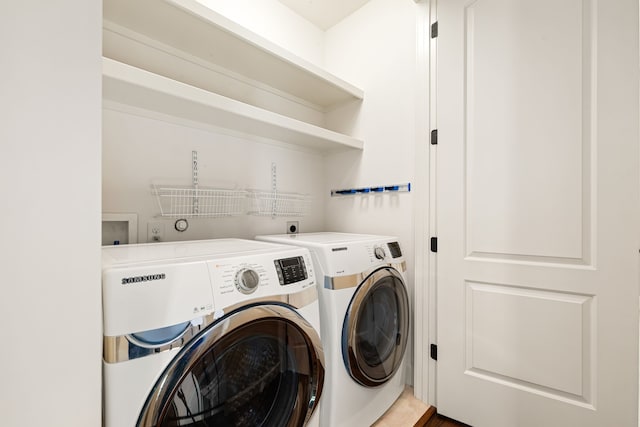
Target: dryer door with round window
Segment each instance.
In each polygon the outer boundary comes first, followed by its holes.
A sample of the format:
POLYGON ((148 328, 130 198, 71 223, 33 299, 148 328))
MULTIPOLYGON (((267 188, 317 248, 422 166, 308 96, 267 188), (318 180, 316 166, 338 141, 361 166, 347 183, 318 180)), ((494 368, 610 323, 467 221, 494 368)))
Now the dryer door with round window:
POLYGON ((183 347, 159 378, 139 417, 137 426, 303 426, 317 406, 324 378, 324 361, 319 337, 313 328, 296 311, 284 304, 273 303, 245 307, 231 313, 217 321, 183 347))
POLYGON ((342 332, 342 350, 345 366, 352 378, 362 385, 370 387, 381 385, 390 379, 400 368, 406 348, 409 330, 409 301, 403 278, 398 271, 390 267, 384 267, 374 271, 359 285, 347 309, 342 332))

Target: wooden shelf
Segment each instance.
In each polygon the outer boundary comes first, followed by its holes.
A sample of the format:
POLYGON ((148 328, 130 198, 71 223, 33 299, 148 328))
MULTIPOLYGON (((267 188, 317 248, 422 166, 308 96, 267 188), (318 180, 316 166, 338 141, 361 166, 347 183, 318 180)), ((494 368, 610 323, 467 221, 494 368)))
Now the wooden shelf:
POLYGON ((354 149, 363 149, 363 141, 339 133, 256 107, 125 64, 103 57, 103 99, 133 107, 155 112, 190 121, 227 129, 244 134, 310 147, 322 151, 330 151, 347 148, 354 149))
POLYGON ((327 110, 346 101, 363 99, 363 91, 263 38, 206 7, 195 0, 104 0, 103 5, 103 15, 104 19, 172 47, 210 62, 264 84, 302 99, 327 110))

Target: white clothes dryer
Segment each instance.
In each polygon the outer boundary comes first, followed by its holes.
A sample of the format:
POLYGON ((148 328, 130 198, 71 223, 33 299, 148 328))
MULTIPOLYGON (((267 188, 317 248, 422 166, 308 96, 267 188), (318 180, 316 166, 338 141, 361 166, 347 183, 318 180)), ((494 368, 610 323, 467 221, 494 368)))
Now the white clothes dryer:
POLYGON ((326 358, 327 374, 320 417, 320 425, 329 427, 361 427, 369 426, 388 410, 403 391, 405 385, 404 370, 404 356, 409 335, 410 308, 404 273, 406 266, 397 238, 382 236, 336 233, 308 233, 285 235, 259 236, 255 239, 309 248, 311 252, 317 273, 322 275, 319 285, 322 335, 326 358))
POLYGON ((310 254, 306 249, 239 239, 114 246, 103 248, 103 282, 104 344, 103 362, 105 427, 146 426, 317 426, 319 415, 317 410, 324 383, 324 357, 319 335, 319 315, 316 279, 310 254))

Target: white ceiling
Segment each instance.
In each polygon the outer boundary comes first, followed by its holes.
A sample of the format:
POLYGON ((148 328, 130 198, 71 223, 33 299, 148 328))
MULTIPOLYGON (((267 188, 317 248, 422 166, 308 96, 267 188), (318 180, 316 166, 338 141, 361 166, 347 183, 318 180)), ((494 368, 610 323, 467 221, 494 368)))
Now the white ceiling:
POLYGON ((336 24, 369 1, 370 0, 279 0, 280 2, 294 11, 323 30, 325 30, 336 24))

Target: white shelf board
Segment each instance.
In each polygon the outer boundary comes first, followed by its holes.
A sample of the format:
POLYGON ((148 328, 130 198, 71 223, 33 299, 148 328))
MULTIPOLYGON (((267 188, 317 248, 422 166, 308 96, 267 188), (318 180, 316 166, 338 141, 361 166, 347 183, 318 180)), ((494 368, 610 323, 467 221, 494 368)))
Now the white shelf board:
POLYGON ((363 99, 364 94, 362 90, 335 76, 237 24, 194 0, 103 0, 103 15, 104 19, 125 27, 158 41, 206 60, 277 89, 291 94, 326 109, 350 100, 363 99))
POLYGON ((320 151, 331 151, 348 148, 353 149, 362 149, 364 144, 361 140, 259 108, 122 63, 103 57, 103 99, 175 117, 235 131, 245 134, 313 148, 320 151))

